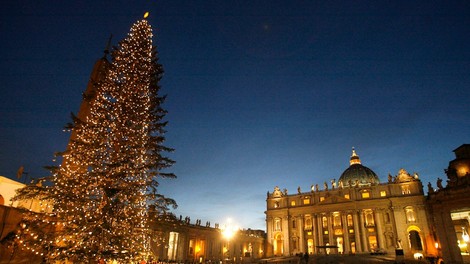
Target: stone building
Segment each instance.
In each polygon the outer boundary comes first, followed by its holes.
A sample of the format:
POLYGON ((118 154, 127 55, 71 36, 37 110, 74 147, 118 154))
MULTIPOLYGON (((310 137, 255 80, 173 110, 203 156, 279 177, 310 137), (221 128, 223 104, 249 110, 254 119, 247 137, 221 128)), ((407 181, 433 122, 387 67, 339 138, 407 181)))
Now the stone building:
POLYGON ((219 229, 219 224, 215 224, 213 228, 208 221, 203 226, 200 220, 196 220, 195 224, 191 224, 189 217, 176 219, 173 215, 169 215, 156 217, 151 225, 155 235, 151 246, 154 258, 171 262, 201 263, 208 262, 219 262, 225 260, 229 260, 234 263, 248 262, 252 262, 264 257, 265 232, 261 230, 242 230, 236 229, 228 236, 225 235, 225 227, 219 229))
MULTIPOLYGON (((153 231, 150 244, 151 252, 148 258, 155 261, 182 263, 193 263, 216 262, 230 259, 232 263, 253 262, 264 257, 265 235, 264 230, 234 229, 230 236, 224 236, 226 226, 220 228, 218 223, 211 226, 209 222, 203 223, 198 219, 192 223, 189 217, 177 218, 172 214, 152 215, 149 228, 153 231)), ((36 255, 14 246, 13 239, 16 231, 19 227, 22 217, 22 210, 32 210, 38 212, 39 201, 23 201, 12 203, 10 200, 16 189, 23 188, 24 184, 0 176, 0 200, 0 245, 0 263, 16 263, 22 260, 26 260, 30 263, 41 263, 42 259, 36 255)))
POLYGON ((429 216, 433 224, 432 231, 436 241, 435 246, 446 263, 470 263, 469 248, 470 237, 469 236, 470 208, 470 144, 464 144, 454 150, 456 158, 449 162, 448 168, 445 171, 447 178, 447 184, 443 187, 442 179, 438 179, 437 186, 437 190, 434 190, 430 184, 427 200, 429 207, 429 216))
POLYGON ((370 169, 362 164, 354 148, 350 160, 350 166, 343 172, 338 181, 332 180, 329 184, 325 182, 321 187, 317 184, 311 186, 310 190, 303 192, 299 188, 296 193, 290 194, 276 186, 273 192, 268 192, 267 196, 266 225, 267 234, 266 256, 285 256, 306 252, 310 254, 327 253, 352 254, 359 253, 382 252, 395 253, 396 248, 408 258, 422 258, 426 256, 438 254, 434 245, 436 240, 430 227, 426 201, 422 184, 417 174, 412 175, 402 168, 396 176, 388 175, 388 182, 380 183, 378 176, 370 169))

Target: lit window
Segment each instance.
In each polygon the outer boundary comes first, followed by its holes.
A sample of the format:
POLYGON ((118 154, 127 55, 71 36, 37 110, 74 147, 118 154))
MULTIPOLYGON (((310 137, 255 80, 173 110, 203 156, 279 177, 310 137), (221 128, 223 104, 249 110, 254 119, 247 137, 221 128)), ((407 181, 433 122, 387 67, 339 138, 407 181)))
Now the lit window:
POLYGON ((276 201, 274 204, 274 208, 278 208, 279 206, 279 202, 276 201))
POLYGON ((373 211, 371 210, 366 210, 365 212, 364 210, 364 215, 367 227, 368 226, 373 226, 375 225, 373 211))
POLYGON ((322 227, 325 228, 328 226, 328 221, 326 216, 323 216, 322 219, 322 227))
POLYGON ((350 195, 349 194, 346 194, 345 193, 344 198, 349 199, 350 199, 350 195))
POLYGON ((306 217, 305 220, 305 229, 311 229, 312 227, 312 221, 310 217, 306 217))
POLYGON ((348 214, 347 216, 347 220, 348 226, 353 226, 353 218, 351 214, 348 214))
POLYGON ((291 206, 296 206, 296 201, 291 201, 291 206))
POLYGON ((320 197, 320 202, 324 201, 325 199, 325 197, 320 197))
POLYGON ((333 224, 336 228, 337 227, 341 226, 341 217, 339 213, 334 213, 333 218, 333 224))
POLYGON ((369 245, 371 249, 376 249, 377 247, 377 237, 373 235, 369 236, 369 245))
POLYGON ((303 201, 304 205, 306 205, 310 204, 310 199, 309 198, 305 198, 303 201))
POLYGON ((381 197, 385 197, 386 195, 386 191, 381 191, 380 194, 381 197))
POLYGON ((405 210, 407 221, 411 223, 416 222, 416 214, 413 208, 414 207, 408 206, 410 207, 406 207, 405 210))
POLYGON ((362 191, 362 198, 369 198, 370 197, 370 193, 368 191, 364 191, 363 193, 362 191))
POLYGON ((402 193, 403 195, 408 194, 412 193, 411 192, 408 185, 403 185, 402 187, 401 185, 402 193))
POLYGON ((190 241, 189 250, 189 254, 192 255, 193 255, 194 250, 194 246, 195 242, 192 238, 190 241))

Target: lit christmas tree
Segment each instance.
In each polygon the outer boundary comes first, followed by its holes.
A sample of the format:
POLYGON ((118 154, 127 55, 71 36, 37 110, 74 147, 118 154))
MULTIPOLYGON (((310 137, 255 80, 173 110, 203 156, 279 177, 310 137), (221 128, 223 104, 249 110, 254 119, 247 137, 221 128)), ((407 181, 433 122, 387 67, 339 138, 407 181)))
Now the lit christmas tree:
POLYGON ((152 28, 145 19, 135 23, 126 37, 112 53, 112 62, 107 68, 105 75, 95 86, 93 94, 85 96, 90 109, 85 118, 73 117, 73 123, 68 126, 73 132, 67 151, 59 154, 64 158, 61 166, 51 167, 51 176, 39 179, 46 184, 30 184, 17 195, 16 199, 36 198, 42 201, 42 213, 27 212, 17 239, 20 245, 50 261, 69 259, 75 262, 94 262, 101 259, 114 260, 127 263, 131 261, 143 259, 150 254, 150 240, 152 232, 148 227, 149 215, 155 216, 166 212, 170 206, 176 207, 175 201, 165 197, 157 192, 159 177, 170 178, 176 177, 171 173, 161 172, 175 163, 163 154, 173 150, 163 145, 166 123, 164 119, 166 112, 161 106, 164 100, 159 94, 159 81, 163 73, 162 67, 157 61, 157 55, 152 42, 152 28))

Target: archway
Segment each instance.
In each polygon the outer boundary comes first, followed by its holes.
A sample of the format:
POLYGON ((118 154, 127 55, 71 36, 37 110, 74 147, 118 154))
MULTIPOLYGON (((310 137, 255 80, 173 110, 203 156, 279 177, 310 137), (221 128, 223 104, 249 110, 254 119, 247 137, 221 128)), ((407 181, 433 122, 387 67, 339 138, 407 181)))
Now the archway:
POLYGON ((274 255, 277 256, 282 256, 283 254, 283 242, 282 235, 283 234, 279 233, 275 235, 274 242, 274 255))
POLYGON ((421 230, 416 226, 411 226, 407 229, 410 248, 413 251, 423 251, 423 245, 422 240, 420 234, 421 230))

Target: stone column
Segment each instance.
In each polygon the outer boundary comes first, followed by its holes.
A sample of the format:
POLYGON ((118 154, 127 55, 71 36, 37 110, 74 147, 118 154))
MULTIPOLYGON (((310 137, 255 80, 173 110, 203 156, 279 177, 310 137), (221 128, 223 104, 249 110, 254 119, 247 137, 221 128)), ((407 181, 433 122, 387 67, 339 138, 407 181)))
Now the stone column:
POLYGON ((378 248, 386 248, 385 238, 384 237, 384 233, 382 225, 382 219, 383 219, 381 210, 380 209, 376 209, 374 212, 375 218, 375 222, 377 230, 377 236, 378 248))
POLYGON ((446 264, 447 263, 463 263, 463 259, 461 255, 460 250, 457 245, 458 245, 456 236, 448 234, 455 234, 455 231, 453 223, 450 212, 448 210, 441 208, 437 209, 439 210, 434 209, 436 213, 435 212, 436 231, 441 247, 442 252, 442 256, 446 264))
POLYGON ((312 232, 314 239, 314 246, 313 251, 316 253, 318 253, 317 246, 319 245, 318 232, 319 228, 318 223, 318 218, 317 214, 315 214, 313 215, 312 224, 312 232))
POLYGON ((362 252, 362 248, 360 235, 361 229, 360 231, 359 223, 358 212, 353 212, 353 222, 354 228, 355 240, 356 252, 362 252))
POLYGON ((347 222, 347 214, 346 212, 342 212, 341 215, 342 222, 343 238, 343 249, 345 254, 350 252, 351 248, 350 247, 349 236, 349 232, 347 222))
POLYGON ((298 222, 296 219, 297 224, 297 228, 296 228, 299 232, 299 246, 298 250, 301 251, 303 251, 300 249, 304 249, 307 248, 305 238, 304 218, 304 215, 299 215, 298 218, 298 222))
POLYGON ((332 245, 336 245, 336 241, 334 239, 334 230, 333 226, 334 224, 331 211, 329 212, 327 216, 328 224, 328 236, 329 244, 332 245))
POLYGON ((359 212, 360 224, 360 232, 362 236, 362 244, 363 252, 367 252, 369 249, 368 241, 367 236, 367 231, 365 225, 364 213, 361 211, 359 212))
POLYGON ((283 216, 281 225, 283 237, 283 255, 286 256, 290 255, 291 251, 290 242, 291 237, 291 233, 289 227, 289 223, 290 219, 289 215, 288 215, 284 217, 283 216))
POLYGON ((323 235, 322 217, 322 216, 320 213, 320 217, 317 218, 317 222, 318 230, 317 235, 318 233, 318 240, 319 246, 324 246, 323 235))

